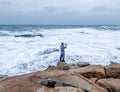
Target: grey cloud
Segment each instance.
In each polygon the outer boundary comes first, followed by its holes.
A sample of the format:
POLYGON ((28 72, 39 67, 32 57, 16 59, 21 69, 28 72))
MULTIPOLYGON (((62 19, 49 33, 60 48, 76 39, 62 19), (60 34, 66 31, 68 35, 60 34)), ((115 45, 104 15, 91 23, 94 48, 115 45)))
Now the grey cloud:
POLYGON ((102 6, 97 6, 92 9, 94 11, 98 11, 99 12, 108 10, 105 6, 101 5, 102 6))
POLYGON ((53 7, 47 7, 44 9, 48 12, 56 12, 57 10, 57 8, 53 7))
POLYGON ((0 4, 8 4, 11 3, 7 0, 0 0, 0 4))
POLYGON ((115 12, 119 12, 120 10, 120 8, 108 7, 107 7, 103 5, 99 6, 97 6, 92 9, 93 12, 99 12, 103 13, 107 12, 111 12, 111 14, 115 12))

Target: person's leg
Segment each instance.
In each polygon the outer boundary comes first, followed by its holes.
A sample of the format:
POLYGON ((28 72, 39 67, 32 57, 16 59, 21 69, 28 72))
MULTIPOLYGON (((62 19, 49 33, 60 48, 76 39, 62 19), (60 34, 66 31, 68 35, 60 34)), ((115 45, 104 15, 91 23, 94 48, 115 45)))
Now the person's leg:
POLYGON ((62 55, 60 55, 60 61, 62 61, 62 55))
POLYGON ((65 61, 65 54, 63 54, 63 61, 65 61))
POLYGON ((60 59, 60 61, 64 61, 64 56, 65 55, 61 54, 60 59))

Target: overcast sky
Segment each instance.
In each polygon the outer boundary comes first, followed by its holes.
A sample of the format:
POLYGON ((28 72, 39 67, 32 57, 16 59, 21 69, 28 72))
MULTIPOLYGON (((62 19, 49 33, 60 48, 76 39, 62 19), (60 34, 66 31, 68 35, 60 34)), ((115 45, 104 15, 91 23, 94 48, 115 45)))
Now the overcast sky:
POLYGON ((65 24, 97 24, 103 24, 101 25, 108 24, 116 24, 120 25, 120 0, 0 0, 0 24, 56 24, 56 25, 60 24, 64 25, 65 24))

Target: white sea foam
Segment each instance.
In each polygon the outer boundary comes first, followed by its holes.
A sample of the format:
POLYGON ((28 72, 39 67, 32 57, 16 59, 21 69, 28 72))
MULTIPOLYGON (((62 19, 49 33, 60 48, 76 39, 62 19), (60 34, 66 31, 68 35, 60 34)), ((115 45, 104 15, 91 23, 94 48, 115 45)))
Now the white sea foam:
POLYGON ((28 73, 39 70, 43 70, 47 68, 49 64, 50 65, 56 65, 59 60, 59 58, 60 52, 55 50, 55 49, 59 49, 61 41, 62 42, 64 42, 68 44, 68 46, 66 50, 66 62, 71 63, 69 64, 80 62, 88 62, 92 64, 96 64, 107 65, 111 62, 109 61, 114 61, 120 63, 120 50, 116 48, 120 48, 120 31, 99 30, 91 28, 79 28, 77 29, 49 29, 28 31, 24 31, 18 32, 19 31, 14 32, 10 31, 0 31, 0 33, 8 34, 10 36, 0 36, 0 73, 3 74, 16 75, 28 73), (44 38, 38 36, 34 37, 15 37, 15 35, 21 35, 23 34, 42 34, 44 38))

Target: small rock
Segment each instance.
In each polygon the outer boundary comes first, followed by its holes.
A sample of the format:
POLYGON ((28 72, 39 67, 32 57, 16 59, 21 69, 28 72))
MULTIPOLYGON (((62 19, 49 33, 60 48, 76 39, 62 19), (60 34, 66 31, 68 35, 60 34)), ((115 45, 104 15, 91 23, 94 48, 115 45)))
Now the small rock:
POLYGON ((61 61, 57 63, 57 68, 60 70, 69 70, 70 68, 70 66, 65 62, 61 61))
POLYGON ((58 67, 54 66, 49 65, 47 69, 48 70, 56 70, 57 68, 58 67))
POLYGON ((77 64, 77 66, 82 67, 84 67, 90 65, 89 63, 85 62, 81 62, 77 64))

